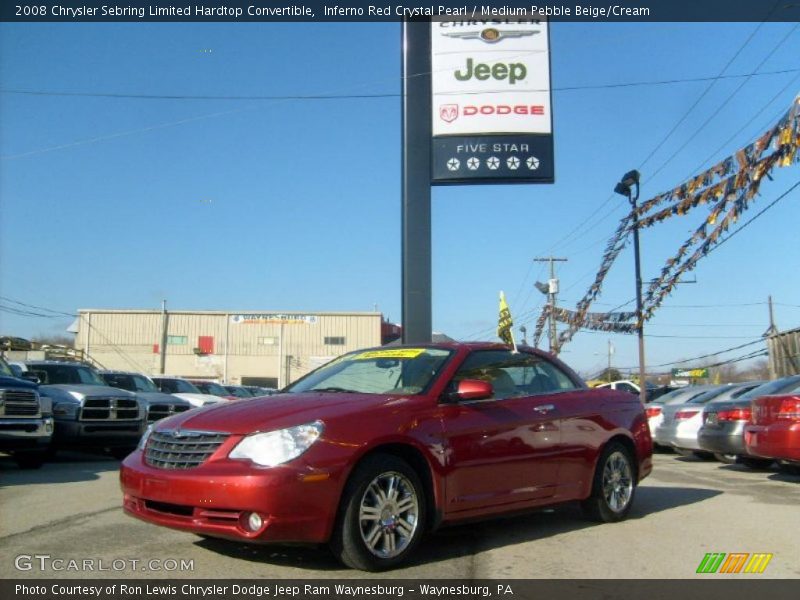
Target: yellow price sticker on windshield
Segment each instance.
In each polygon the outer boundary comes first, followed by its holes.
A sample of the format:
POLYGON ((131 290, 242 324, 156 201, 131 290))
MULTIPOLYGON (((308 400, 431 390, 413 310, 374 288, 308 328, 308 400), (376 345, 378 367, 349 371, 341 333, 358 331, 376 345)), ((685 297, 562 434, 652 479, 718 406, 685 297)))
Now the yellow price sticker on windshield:
POLYGON ((352 356, 353 360, 365 360, 386 358, 387 359, 402 359, 415 358, 425 352, 425 349, 411 349, 406 348, 402 349, 394 349, 378 350, 366 352, 352 356))

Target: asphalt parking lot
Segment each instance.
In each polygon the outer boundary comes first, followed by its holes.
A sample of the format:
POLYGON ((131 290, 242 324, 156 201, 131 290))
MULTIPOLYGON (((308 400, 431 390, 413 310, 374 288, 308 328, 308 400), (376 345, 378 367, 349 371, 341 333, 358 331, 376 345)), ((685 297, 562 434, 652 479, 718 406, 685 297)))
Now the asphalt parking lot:
MULTIPOLYGON (((773 470, 757 472, 740 467, 667 454, 656 455, 654 472, 639 489, 630 519, 620 524, 599 525, 583 520, 577 507, 568 505, 517 517, 446 528, 427 537, 409 567, 371 576, 385 578, 691 578, 707 552, 768 552, 774 555, 765 572, 755 577, 788 578, 799 577, 800 477, 773 470)), ((0 455, 0 578, 172 577, 301 578, 352 577, 355 573, 343 568, 325 549, 290 547, 255 546, 211 540, 146 524, 123 515, 118 484, 118 461, 99 456, 66 453, 37 471, 20 471, 7 456, 0 455), (118 571, 92 572, 40 570, 35 563, 29 571, 17 571, 15 557, 22 555, 48 555, 53 559, 90 559, 109 568, 113 560, 124 560, 126 566, 118 571), (192 571, 145 571, 141 563, 154 559, 170 566, 169 559, 194 561, 192 571)), ((704 577, 731 577, 727 575, 700 575, 704 577)))

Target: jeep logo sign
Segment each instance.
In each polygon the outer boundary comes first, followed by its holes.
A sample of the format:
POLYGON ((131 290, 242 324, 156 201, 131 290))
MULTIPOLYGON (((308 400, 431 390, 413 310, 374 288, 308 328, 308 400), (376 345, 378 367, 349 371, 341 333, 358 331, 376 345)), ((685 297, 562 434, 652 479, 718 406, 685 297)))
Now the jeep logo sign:
POLYGON ((460 81, 467 81, 473 78, 483 81, 492 78, 496 80, 508 80, 510 85, 515 85, 517 82, 525 79, 527 73, 527 69, 524 63, 511 63, 507 64, 499 62, 493 64, 477 63, 475 65, 472 58, 467 58, 466 62, 466 66, 463 71, 457 70, 454 74, 455 78, 460 81))
POLYGON ((553 182, 552 108, 550 86, 549 22, 540 18, 514 19, 435 20, 431 22, 431 72, 433 156, 433 183, 482 182, 553 182), (517 148, 516 152, 495 152, 499 148, 517 148))

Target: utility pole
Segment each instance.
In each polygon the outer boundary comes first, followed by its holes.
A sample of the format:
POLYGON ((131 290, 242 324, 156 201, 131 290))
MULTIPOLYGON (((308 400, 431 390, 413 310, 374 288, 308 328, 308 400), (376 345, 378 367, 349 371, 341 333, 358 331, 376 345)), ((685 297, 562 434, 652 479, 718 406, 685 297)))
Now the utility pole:
POLYGON ((612 360, 612 356, 614 352, 614 347, 610 339, 608 341, 608 356, 607 379, 610 384, 612 380, 611 374, 612 360))
POLYGON ((168 340, 168 322, 169 318, 166 306, 168 301, 165 298, 162 302, 161 336, 159 363, 159 374, 165 374, 166 355, 168 340))
POLYGON ((555 274, 555 262, 567 262, 568 258, 550 257, 538 257, 533 259, 534 262, 549 262, 550 272, 550 277, 547 285, 541 284, 537 282, 536 287, 542 292, 547 294, 549 307, 548 324, 549 351, 556 356, 560 350, 558 343, 556 321, 554 313, 556 306, 556 299, 558 291, 558 280, 555 274))

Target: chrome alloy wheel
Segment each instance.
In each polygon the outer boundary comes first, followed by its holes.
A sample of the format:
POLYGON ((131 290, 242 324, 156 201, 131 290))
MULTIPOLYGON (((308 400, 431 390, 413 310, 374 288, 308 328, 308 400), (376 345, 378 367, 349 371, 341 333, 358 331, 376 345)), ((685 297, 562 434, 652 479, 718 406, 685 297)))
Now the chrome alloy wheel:
POLYGON ((609 456, 604 467, 602 485, 604 499, 608 507, 613 511, 618 513, 624 510, 631 500, 633 489, 633 482, 630 463, 625 455, 621 451, 616 451, 609 456))
POLYGON ((411 482, 403 474, 394 471, 383 473, 374 478, 367 487, 361 499, 359 510, 359 524, 362 539, 370 552, 381 558, 391 558, 398 555, 404 551, 414 536, 418 523, 419 504, 415 490, 411 482))

